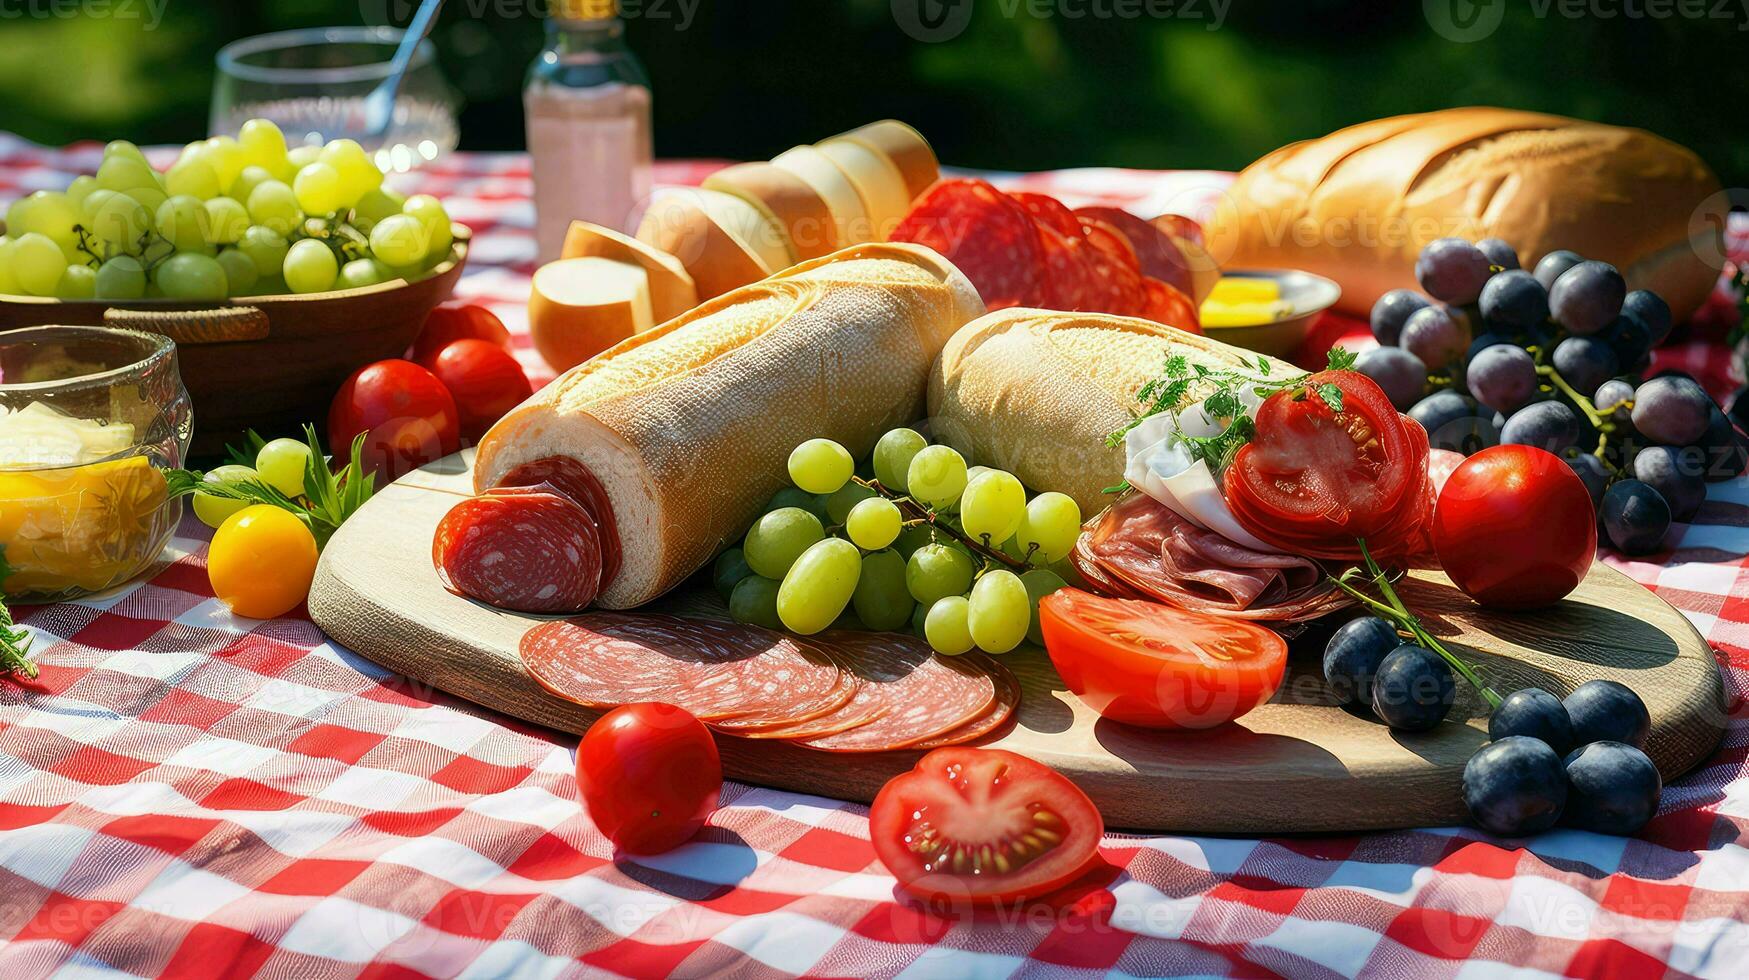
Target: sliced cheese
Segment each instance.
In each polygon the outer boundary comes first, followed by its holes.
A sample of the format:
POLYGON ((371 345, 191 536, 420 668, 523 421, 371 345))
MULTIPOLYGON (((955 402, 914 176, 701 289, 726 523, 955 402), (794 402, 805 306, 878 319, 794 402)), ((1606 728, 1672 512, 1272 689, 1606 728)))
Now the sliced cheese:
POLYGON ((561 259, 543 266, 535 273, 529 307, 529 329, 535 347, 554 370, 562 373, 635 334, 651 329, 658 321, 653 312, 649 273, 637 264, 599 257, 561 259))
POLYGON ((939 179, 939 164, 933 149, 916 129, 898 120, 889 119, 871 123, 843 134, 840 138, 864 145, 888 159, 901 174, 905 182, 909 198, 913 201, 939 179))
POLYGON ((672 189, 658 194, 647 209, 636 234, 637 239, 674 256, 694 281, 701 302, 769 276, 774 270, 735 234, 725 227, 705 205, 702 195, 709 193, 693 189, 672 189))
POLYGON ((816 146, 843 172, 861 196, 870 219, 875 240, 884 241, 910 209, 911 198, 903 177, 896 166, 882 155, 864 145, 842 139, 832 139, 816 146))
POLYGON ((716 172, 705 179, 703 186, 707 189, 730 194, 748 203, 787 232, 787 237, 799 261, 828 255, 839 248, 835 219, 824 197, 804 180, 792 173, 769 163, 751 162, 732 166, 716 172))
POLYGON ((610 228, 583 221, 575 221, 569 228, 561 258, 599 257, 637 265, 647 273, 652 311, 656 323, 665 322, 698 306, 699 296, 695 283, 679 260, 672 255, 610 228))
POLYGON ((873 240, 873 226, 861 195, 842 170, 814 146, 797 146, 773 159, 772 165, 797 176, 815 190, 825 200, 837 227, 837 238, 840 248, 873 240))

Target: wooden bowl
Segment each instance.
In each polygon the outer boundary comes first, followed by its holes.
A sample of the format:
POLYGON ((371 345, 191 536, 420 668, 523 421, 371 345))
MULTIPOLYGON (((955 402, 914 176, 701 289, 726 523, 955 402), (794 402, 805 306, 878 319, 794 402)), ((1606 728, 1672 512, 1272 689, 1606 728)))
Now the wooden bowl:
POLYGON ((191 455, 216 456, 251 427, 266 436, 293 435, 305 421, 325 432, 329 403, 342 382, 356 369, 377 360, 402 356, 417 336, 431 310, 450 296, 470 250, 466 230, 457 226, 452 256, 416 283, 399 280, 361 288, 309 294, 242 297, 214 303, 172 300, 76 301, 9 296, 0 301, 0 330, 39 325, 105 325, 162 334, 176 341, 183 380, 193 402, 195 428, 191 455))

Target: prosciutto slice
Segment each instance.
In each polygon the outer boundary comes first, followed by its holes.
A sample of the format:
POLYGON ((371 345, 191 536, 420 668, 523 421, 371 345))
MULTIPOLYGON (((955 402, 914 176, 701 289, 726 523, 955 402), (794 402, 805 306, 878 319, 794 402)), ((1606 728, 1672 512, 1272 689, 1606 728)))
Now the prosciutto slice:
POLYGON ((1308 558, 1255 550, 1194 524, 1148 496, 1139 493, 1127 495, 1087 524, 1072 557, 1078 570, 1094 589, 1127 598, 1144 597, 1194 611, 1261 621, 1294 622, 1319 617, 1347 604, 1344 595, 1327 582, 1324 570, 1308 558))

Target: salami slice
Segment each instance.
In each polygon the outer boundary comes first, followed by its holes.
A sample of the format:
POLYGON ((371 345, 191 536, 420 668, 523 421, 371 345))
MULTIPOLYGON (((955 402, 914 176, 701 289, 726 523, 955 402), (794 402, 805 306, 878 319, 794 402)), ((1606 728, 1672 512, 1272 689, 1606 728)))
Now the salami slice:
MULTIPOLYGON (((1125 238, 1132 247, 1142 274, 1162 281, 1188 295, 1194 291, 1189 259, 1160 224, 1151 223, 1120 208, 1105 206, 1076 208, 1075 214, 1083 218, 1104 222, 1125 238)), ((1189 219, 1167 216, 1177 219, 1195 230, 1199 245, 1201 230, 1189 219)))
POLYGON ((1079 237, 1082 233, 1081 225, 1075 213, 1054 198, 1036 192, 1016 191, 1007 195, 1036 221, 1069 238, 1079 237))
POLYGON ((991 674, 979 668, 977 662, 936 656, 924 641, 904 634, 839 631, 820 636, 821 642, 835 646, 845 654, 862 682, 852 700, 840 712, 874 715, 866 722, 834 734, 797 740, 798 744, 828 752, 877 752, 907 748, 953 730, 983 715, 996 698, 996 685, 991 674))
POLYGON ((621 565, 621 546, 613 510, 605 488, 588 467, 572 457, 552 456, 522 464, 509 472, 498 484, 502 487, 529 487, 545 483, 577 502, 596 523, 601 551, 600 589, 606 589, 613 581, 621 565))
POLYGON ((1130 316, 1141 316, 1148 304, 1144 281, 1134 249, 1123 235, 1109 224, 1095 219, 1081 218, 1082 228, 1086 239, 1097 257, 1095 264, 1103 295, 1103 311, 1130 316))
POLYGON ((1001 728, 1013 715, 1021 700, 1021 688, 1013 673, 998 661, 982 654, 972 653, 961 657, 993 676, 996 686, 996 695, 993 703, 982 715, 946 732, 909 747, 914 750, 924 750, 953 745, 969 743, 1001 728))
POLYGON ((1156 279, 1145 278, 1146 302, 1143 316, 1156 322, 1199 335, 1203 333, 1196 305, 1185 293, 1168 284, 1156 279))
POLYGON ((955 179, 936 182, 916 203, 888 240, 929 246, 952 261, 977 288, 987 307, 993 310, 1029 303, 1043 278, 1035 221, 1016 202, 983 180, 955 179))
POLYGON ((595 522, 580 504, 545 483, 533 488, 496 488, 456 504, 439 523, 432 545, 433 562, 445 587, 451 592, 501 608, 534 613, 566 613, 584 610, 597 595, 601 579, 601 548, 595 522))

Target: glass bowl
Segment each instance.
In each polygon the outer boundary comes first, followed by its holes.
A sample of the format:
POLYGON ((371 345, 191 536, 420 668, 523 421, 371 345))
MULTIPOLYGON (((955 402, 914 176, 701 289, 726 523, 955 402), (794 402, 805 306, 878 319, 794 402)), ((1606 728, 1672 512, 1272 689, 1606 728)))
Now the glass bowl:
POLYGON ((102 327, 46 326, 0 332, 0 591, 8 602, 56 602, 106 590, 136 577, 156 560, 181 516, 180 502, 168 499, 164 469, 181 467, 192 433, 191 403, 181 380, 174 342, 161 335, 102 327))
POLYGON ((437 65, 434 45, 427 39, 419 45, 397 93, 392 122, 386 134, 374 137, 364 132, 364 99, 389 75, 391 59, 405 32, 390 27, 334 27, 293 30, 256 36, 230 43, 219 51, 210 122, 213 134, 235 134, 249 118, 267 118, 278 125, 292 147, 348 137, 361 143, 386 173, 406 172, 436 160, 457 148, 459 136, 454 95, 437 65))

